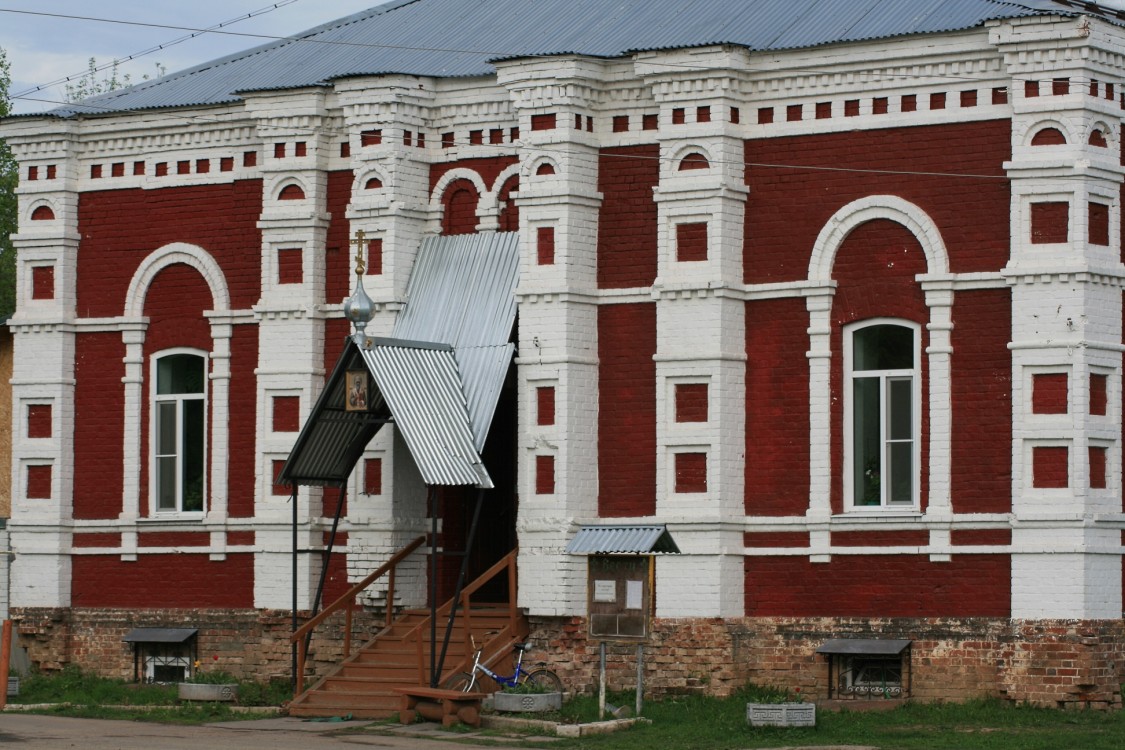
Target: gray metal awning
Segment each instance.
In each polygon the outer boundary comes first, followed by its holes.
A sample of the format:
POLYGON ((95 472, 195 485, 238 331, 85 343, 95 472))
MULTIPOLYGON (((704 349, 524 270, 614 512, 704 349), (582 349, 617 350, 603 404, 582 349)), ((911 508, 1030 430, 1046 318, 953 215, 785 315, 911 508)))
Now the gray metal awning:
POLYGON ((129 643, 183 643, 198 634, 198 629, 192 628, 167 628, 142 627, 131 630, 122 641, 129 643))
POLYGON ((664 525, 613 525, 611 526, 582 526, 567 546, 565 553, 575 555, 608 554, 679 554, 680 550, 664 525))
POLYGON ((895 656, 901 654, 913 641, 902 639, 876 639, 846 638, 844 639, 831 639, 815 650, 819 653, 837 655, 895 656))
POLYGON ((343 486, 372 437, 389 421, 397 425, 426 484, 493 486, 480 457, 515 348, 510 339, 516 315, 515 291, 519 272, 518 233, 489 233, 427 238, 420 249, 407 290, 407 299, 390 338, 352 335, 302 429, 277 480, 278 484, 343 486), (347 373, 364 369, 372 375, 366 411, 349 411, 346 404, 347 373))

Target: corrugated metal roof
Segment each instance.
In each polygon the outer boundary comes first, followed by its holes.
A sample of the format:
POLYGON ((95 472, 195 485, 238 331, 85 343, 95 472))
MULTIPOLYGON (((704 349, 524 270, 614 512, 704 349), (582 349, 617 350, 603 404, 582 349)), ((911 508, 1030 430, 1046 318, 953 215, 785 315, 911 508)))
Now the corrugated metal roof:
POLYGON ((567 546, 565 553, 575 555, 608 554, 649 554, 658 553, 679 554, 680 550, 672 538, 665 525, 615 525, 611 526, 582 526, 567 546))
POLYGON ((451 348, 436 349, 396 345, 378 339, 376 344, 361 348, 361 353, 385 399, 426 485, 474 485, 486 488, 493 486, 475 446, 460 374, 451 348))
POLYGON ((124 637, 123 641, 129 643, 183 643, 197 634, 198 630, 193 628, 174 628, 142 627, 133 629, 124 637))
POLYGON ((816 649, 816 653, 847 655, 877 655, 892 656, 901 654, 912 642, 911 640, 895 639, 875 639, 848 638, 844 639, 831 639, 816 649))
POLYGON ((394 338, 445 343, 453 346, 462 381, 476 449, 483 448, 514 348, 509 342, 517 311, 515 292, 519 276, 519 233, 488 232, 472 234, 426 238, 415 262, 407 292, 407 300, 394 328, 394 338))
POLYGON ((343 486, 369 442, 384 424, 391 420, 391 414, 378 388, 370 389, 368 411, 346 411, 346 375, 349 370, 364 370, 366 366, 358 349, 349 337, 343 352, 312 409, 282 469, 274 481, 287 485, 343 486))
POLYGON ((516 315, 515 292, 519 275, 518 236, 514 233, 482 233, 472 235, 433 237, 424 242, 411 273, 406 304, 389 339, 353 334, 310 414, 277 480, 283 484, 343 485, 374 433, 393 418, 426 484, 493 486, 480 457, 515 348, 509 340, 516 315), (346 411, 346 373, 363 367, 372 374, 367 411, 346 411))
POLYGON ((1047 0, 671 0, 406 0, 383 5, 320 26, 295 36, 123 89, 52 111, 57 115, 205 105, 236 101, 239 92, 320 86, 337 77, 399 73, 438 77, 484 76, 494 73, 492 61, 526 56, 574 54, 613 58, 640 50, 686 48, 725 43, 760 51, 813 47, 827 44, 969 29, 991 20, 1043 14, 1076 15, 1084 9, 1047 0))

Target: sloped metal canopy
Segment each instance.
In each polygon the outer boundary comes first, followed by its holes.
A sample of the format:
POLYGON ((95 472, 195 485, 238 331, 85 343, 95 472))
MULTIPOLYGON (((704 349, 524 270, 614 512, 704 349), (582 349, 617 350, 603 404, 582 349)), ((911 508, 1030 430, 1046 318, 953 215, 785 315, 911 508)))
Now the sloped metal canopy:
POLYGON ((198 630, 194 628, 169 628, 142 627, 131 630, 122 641, 129 643, 181 643, 185 642, 197 634, 198 630))
POLYGON ((614 525, 612 526, 582 526, 566 548, 565 553, 575 555, 608 554, 679 554, 680 550, 664 525, 614 525))
POLYGON ((816 649, 817 653, 837 655, 895 656, 901 654, 913 641, 904 639, 874 639, 848 638, 846 639, 830 639, 816 649))
POLYGON ((425 482, 432 485, 473 485, 487 489, 493 485, 480 457, 515 347, 509 342, 516 313, 515 293, 519 268, 517 233, 483 233, 427 238, 420 251, 408 286, 406 304, 389 339, 352 334, 276 481, 289 485, 343 486, 372 437, 388 422, 396 423, 425 482), (366 411, 347 410, 347 372, 365 369, 371 376, 366 411))

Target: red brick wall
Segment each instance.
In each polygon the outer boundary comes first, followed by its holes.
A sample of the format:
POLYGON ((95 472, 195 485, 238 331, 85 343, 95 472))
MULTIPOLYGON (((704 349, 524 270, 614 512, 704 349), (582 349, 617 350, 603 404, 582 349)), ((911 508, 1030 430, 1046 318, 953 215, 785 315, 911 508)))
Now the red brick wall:
POLYGON ((1036 244, 1065 243, 1069 238, 1069 202, 1035 202, 1030 205, 1031 243, 1036 244))
POLYGON ((1032 450, 1032 460, 1033 488, 1065 488, 1069 486, 1069 449, 1065 446, 1035 446, 1032 450))
POLYGON ((256 225, 261 213, 261 181, 245 180, 229 184, 167 188, 152 190, 129 189, 81 193, 79 203, 79 228, 84 239, 78 261, 78 310, 81 317, 105 317, 121 315, 128 286, 138 264, 154 250, 174 242, 194 244, 206 250, 221 266, 228 285, 233 309, 248 309, 260 298, 260 259, 261 235, 256 225))
POLYGON ((229 409, 228 436, 230 448, 228 458, 228 513, 233 518, 248 518, 254 515, 256 456, 256 436, 255 421, 257 390, 255 369, 257 364, 259 332, 256 325, 234 326, 231 344, 231 378, 229 390, 229 409))
POLYGON ((838 284, 832 307, 832 352, 831 391, 834 396, 831 407, 832 433, 832 507, 836 513, 843 512, 843 430, 838 426, 843 425, 843 325, 877 317, 892 317, 920 324, 921 352, 922 394, 921 465, 920 470, 921 502, 924 509, 927 499, 928 473, 928 411, 924 405, 928 403, 927 359, 925 352, 929 340, 924 326, 930 319, 922 290, 914 280, 915 276, 926 272, 924 253, 914 236, 903 226, 887 220, 873 220, 856 227, 841 244, 836 255, 833 276, 838 284))
POLYGON ((999 271, 1007 262, 1010 247, 1008 222, 994 219, 1009 214, 1010 196, 1008 181, 929 176, 919 177, 915 172, 958 172, 1004 176, 1003 162, 1010 158, 1010 120, 749 140, 746 144, 746 177, 750 190, 746 212, 744 260, 747 283, 791 281, 807 278, 809 255, 820 230, 834 213, 851 201, 872 195, 892 194, 917 205, 935 221, 950 254, 952 272, 999 271), (829 172, 799 168, 806 165, 850 169, 899 171, 903 174, 859 172, 829 172), (794 165, 782 168, 755 164, 794 165))
POLYGON ((1036 414, 1065 414, 1068 410, 1068 375, 1064 373, 1037 373, 1032 376, 1032 411, 1036 414))
POLYGON ((441 199, 443 207, 442 222, 442 234, 451 235, 474 233, 480 220, 477 211, 480 198, 472 182, 465 179, 458 179, 446 187, 441 199))
POLYGON ((1011 333, 1010 293, 1007 289, 956 291, 952 313, 951 399, 953 413, 951 441, 951 490, 953 510, 957 513, 1003 513, 1011 510, 1011 450, 1012 428, 1011 379, 1011 354, 1007 346, 1011 333))
POLYGON ((754 301, 746 303, 746 334, 747 368, 745 492, 746 513, 752 515, 805 515, 809 500, 809 366, 807 356, 809 318, 803 298, 792 298, 754 301))
POLYGON ((688 422, 708 422, 708 383, 677 383, 674 390, 675 408, 675 421, 679 423, 688 422))
POLYGON ((598 189, 604 196, 599 215, 597 279, 600 288, 622 288, 650 286, 655 279, 657 270, 657 210, 652 191, 659 183, 659 145, 648 145, 602 149, 599 161, 598 189))
POLYGON ((349 223, 346 216, 346 210, 351 197, 351 189, 354 176, 350 170, 329 172, 327 176, 327 209, 331 217, 326 236, 326 267, 325 298, 330 303, 337 303, 351 294, 354 283, 354 262, 355 248, 349 244, 349 223))
POLYGON ((811 563, 807 557, 748 557, 745 562, 746 580, 746 615, 754 617, 864 617, 1008 617, 1010 612, 1010 559, 1005 555, 955 555, 951 562, 932 562, 925 556, 903 555, 834 555, 830 563, 811 563))
POLYGON ((74 423, 75 459, 74 513, 76 519, 116 519, 122 511, 123 478, 122 474, 124 434, 123 419, 124 400, 123 385, 125 348, 120 333, 78 333, 75 343, 75 412, 80 416, 74 423))
POLYGON ((138 562, 123 562, 118 555, 75 556, 72 560, 72 607, 183 608, 222 607, 253 607, 254 568, 252 554, 229 554, 225 561, 213 561, 205 554, 163 554, 143 555, 138 562))
MULTIPOLYGON (((1049 706, 1120 708, 1120 685, 1125 676, 1121 666, 1125 656, 1125 626, 1119 621, 1060 621, 1014 622, 1004 618, 789 618, 695 619, 654 619, 652 639, 645 645, 645 694, 729 694, 748 683, 779 686, 813 701, 828 698, 829 661, 815 650, 830 638, 910 639, 910 697, 921 702, 953 702, 992 696, 1002 700, 1049 706)), ((589 693, 597 691, 598 643, 587 638, 584 618, 532 618, 531 641, 549 644, 545 657, 570 690, 589 693)), ((626 644, 607 645, 607 679, 609 690, 632 690, 636 683, 636 648, 626 644)))
POLYGON ((655 511, 656 465, 656 393, 654 356, 656 351, 656 310, 653 304, 602 305, 598 308, 599 404, 598 468, 599 472, 599 515, 604 517, 652 515, 655 511))

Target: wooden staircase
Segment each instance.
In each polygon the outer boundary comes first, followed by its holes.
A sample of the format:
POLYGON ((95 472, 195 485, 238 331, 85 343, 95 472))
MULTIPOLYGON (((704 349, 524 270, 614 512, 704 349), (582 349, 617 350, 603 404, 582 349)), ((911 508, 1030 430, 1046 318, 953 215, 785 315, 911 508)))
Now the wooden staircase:
MULTIPOLYGON (((289 706, 289 715, 303 717, 329 717, 350 715, 356 718, 385 718, 399 711, 401 698, 393 688, 429 684, 430 662, 430 610, 404 610, 358 651, 350 655, 350 642, 345 642, 345 658, 338 666, 305 691, 299 680, 296 696, 289 706)), ((501 603, 473 604, 472 594, 501 573, 507 573, 512 600, 515 592, 515 550, 464 588, 447 650, 442 678, 471 667, 473 657, 469 634, 485 644, 484 661, 494 668, 510 666, 512 645, 526 638, 529 624, 511 602, 501 603)), ((304 672, 306 634, 335 611, 344 609, 348 620, 345 632, 350 633, 350 613, 357 595, 383 572, 391 571, 388 601, 393 601, 393 567, 421 544, 418 540, 295 632, 292 640, 298 643, 298 675, 304 672)), ((438 609, 436 647, 440 654, 451 604, 451 600, 438 609)))

